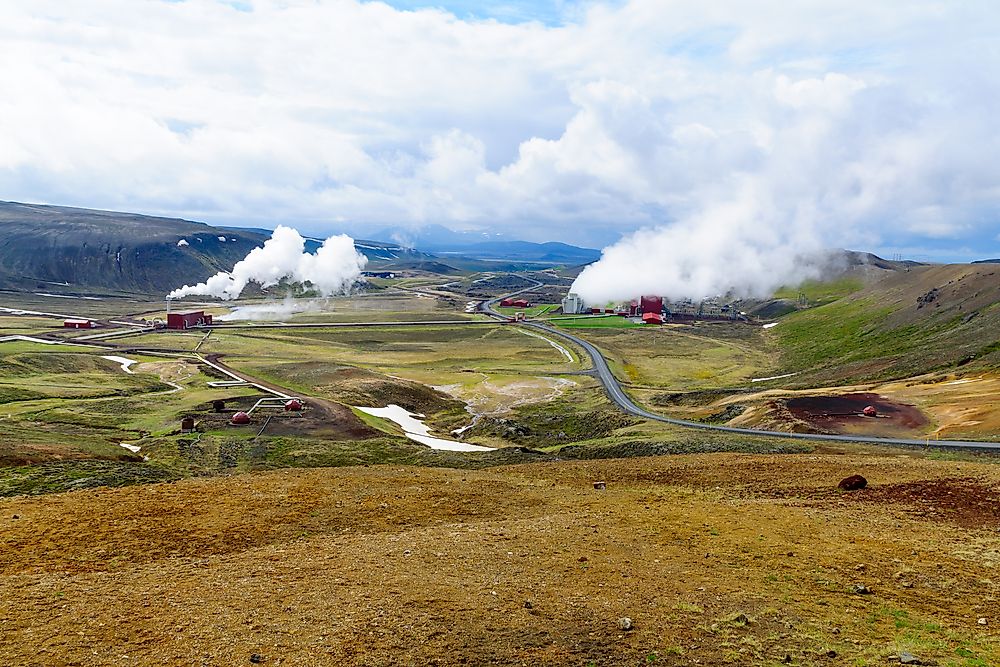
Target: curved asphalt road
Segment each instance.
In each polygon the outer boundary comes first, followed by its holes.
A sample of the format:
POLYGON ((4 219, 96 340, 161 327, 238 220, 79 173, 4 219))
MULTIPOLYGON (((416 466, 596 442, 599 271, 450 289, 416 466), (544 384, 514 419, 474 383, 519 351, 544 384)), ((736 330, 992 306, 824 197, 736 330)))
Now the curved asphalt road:
MULTIPOLYGON (((858 435, 839 435, 794 433, 715 425, 667 417, 644 409, 633 402, 624 391, 611 371, 603 354, 598 348, 589 342, 570 333, 536 322, 523 322, 519 324, 568 340, 585 350, 590 357, 595 375, 603 385, 609 397, 625 412, 640 417, 683 427, 744 435, 826 442, 857 442, 898 446, 927 446, 958 449, 970 449, 1000 451, 1000 442, 978 441, 903 439, 858 435)), ((507 320, 508 318, 493 309, 500 298, 480 303, 480 311, 489 315, 507 320)), ((534 289, 529 287, 502 298, 534 289)))

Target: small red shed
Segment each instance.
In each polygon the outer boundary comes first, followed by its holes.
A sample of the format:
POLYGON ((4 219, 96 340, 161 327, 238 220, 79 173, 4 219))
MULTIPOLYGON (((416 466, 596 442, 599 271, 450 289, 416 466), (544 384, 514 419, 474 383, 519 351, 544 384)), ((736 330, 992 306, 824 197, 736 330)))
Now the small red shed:
POLYGON ((663 322, 661 315, 658 313, 650 312, 646 312, 648 313, 643 313, 642 318, 644 324, 662 324, 663 322))
POLYGON ((63 324, 64 328, 79 329, 89 329, 94 328, 95 325, 93 321, 84 319, 66 319, 63 324))
POLYGON ((530 303, 526 300, 522 299, 516 299, 509 298, 503 299, 500 303, 501 307, 506 307, 525 308, 530 307, 530 303))

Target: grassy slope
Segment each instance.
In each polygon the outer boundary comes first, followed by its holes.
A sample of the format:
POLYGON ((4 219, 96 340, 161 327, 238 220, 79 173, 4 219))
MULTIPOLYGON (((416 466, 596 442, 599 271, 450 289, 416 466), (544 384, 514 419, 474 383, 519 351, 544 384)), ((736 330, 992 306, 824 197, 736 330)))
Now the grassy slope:
POLYGON ((276 472, 0 501, 0 588, 0 664, 248 664, 255 653, 268 665, 622 665, 850 665, 859 667, 893 664, 888 657, 907 650, 926 664, 977 667, 1000 664, 1000 640, 996 632, 996 537, 1000 516, 990 500, 1000 483, 996 467, 898 457, 716 455, 557 463, 482 471, 436 470, 391 466, 276 472), (838 493, 836 481, 855 472, 871 480, 864 492, 838 493), (633 631, 620 631, 621 617, 633 619, 633 631), (870 595, 851 592, 857 583, 869 587, 870 595), (607 480, 607 490, 594 491, 594 480, 607 480))
POLYGON ((782 372, 800 372, 794 381, 801 386, 910 376, 963 365, 971 369, 994 368, 1000 365, 1000 268, 988 266, 953 265, 922 267, 890 277, 834 302, 790 315, 771 331, 782 351, 782 372), (933 299, 921 306, 917 300, 933 293, 933 299))

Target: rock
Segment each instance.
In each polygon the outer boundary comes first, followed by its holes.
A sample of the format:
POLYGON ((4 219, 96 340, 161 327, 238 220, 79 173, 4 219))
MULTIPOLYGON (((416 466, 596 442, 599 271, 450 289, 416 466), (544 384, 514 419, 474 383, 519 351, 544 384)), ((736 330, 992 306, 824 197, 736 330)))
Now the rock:
POLYGON ((524 604, 524 608, 529 609, 533 609, 533 602, 530 600, 525 600, 524 604))
POLYGON ((750 623, 750 619, 743 613, 738 613, 732 620, 733 623, 742 625, 746 625, 750 623))
POLYGON ((593 482, 593 488, 596 490, 605 490, 606 488, 606 482, 602 481, 597 481, 593 482))
POLYGON ((263 663, 263 657, 259 654, 255 653, 250 656, 250 662, 253 664, 259 664, 263 663))
POLYGON ((987 618, 983 617, 977 620, 977 624, 985 626, 988 624, 987 618))
POLYGON ((852 475, 840 481, 837 487, 845 491, 851 491, 863 489, 867 486, 867 481, 862 475, 852 475))
POLYGON ((784 664, 791 664, 792 660, 792 657, 788 654, 786 654, 782 660, 783 665, 784 664))
POLYGON ((835 658, 839 655, 836 651, 831 649, 831 650, 827 651, 826 656, 830 658, 835 658))
POLYGON ((589 561, 588 557, 584 556, 582 556, 578 558, 578 562, 585 563, 589 561))
POLYGON ((870 588, 865 585, 861 584, 855 584, 851 586, 851 592, 858 595, 870 595, 872 592, 870 588))
POLYGON ((920 665, 924 664, 914 655, 907 652, 899 652, 899 663, 906 665, 920 665))
POLYGON ((628 617, 623 617, 618 620, 618 625, 621 630, 626 632, 631 631, 634 627, 632 619, 628 617))
POLYGON ((12 517, 12 519, 16 520, 20 519, 20 516, 18 514, 14 514, 12 517))

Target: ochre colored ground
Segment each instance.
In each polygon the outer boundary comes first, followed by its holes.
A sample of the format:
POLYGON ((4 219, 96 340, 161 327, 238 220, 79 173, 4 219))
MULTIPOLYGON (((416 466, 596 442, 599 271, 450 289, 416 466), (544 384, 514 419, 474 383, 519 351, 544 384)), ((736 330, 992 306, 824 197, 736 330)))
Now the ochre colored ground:
POLYGON ((1000 466, 889 456, 830 455, 704 455, 522 466, 484 471, 386 467, 293 470, 0 501, 0 665, 245 665, 255 653, 263 665, 641 665, 880 665, 901 649, 943 665, 1000 665, 1000 466), (852 494, 834 490, 838 480, 854 472, 867 476, 870 488, 852 494), (618 620, 628 616, 635 629, 621 631, 618 620), (851 592, 855 583, 869 588, 868 595, 851 592), (594 490, 594 480, 607 481, 607 491, 594 490))

